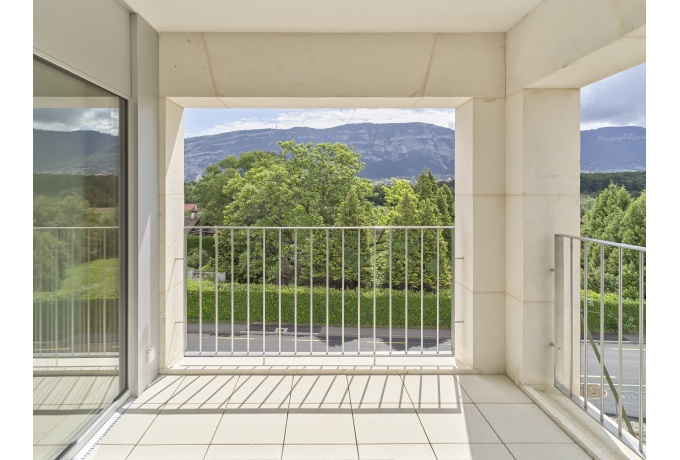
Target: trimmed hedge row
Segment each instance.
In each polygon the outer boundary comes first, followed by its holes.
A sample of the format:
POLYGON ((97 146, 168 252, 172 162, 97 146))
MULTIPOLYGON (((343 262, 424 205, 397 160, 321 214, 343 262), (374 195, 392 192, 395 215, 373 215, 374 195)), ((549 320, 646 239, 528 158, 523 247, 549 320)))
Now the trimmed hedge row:
MULTIPOLYGON (((326 325, 326 304, 328 299, 329 326, 342 326, 342 291, 338 289, 329 289, 327 300, 325 286, 313 287, 313 325, 326 325)), ((202 285, 202 322, 215 322, 215 288, 213 282, 203 280, 202 285)), ((295 294, 293 285, 281 286, 281 323, 292 324, 295 319, 295 294)), ((243 323, 247 322, 247 286, 242 284, 234 284, 234 323, 243 323)), ((189 322, 199 322, 199 280, 187 280, 187 314, 189 322)), ((265 290, 266 314, 266 322, 270 324, 278 324, 279 289, 277 285, 266 285, 265 290)), ((380 288, 376 290, 376 327, 389 327, 389 290, 380 288)), ((346 289, 344 293, 345 326, 353 327, 357 326, 358 312, 358 301, 357 290, 346 289)), ((423 296, 423 328, 435 328, 437 324, 437 294, 425 292, 423 296)), ((310 298, 309 287, 297 286, 297 316, 298 324, 310 324, 310 298)), ((421 291, 409 291, 408 300, 408 328, 419 328, 421 324, 421 291)), ((231 283, 220 284, 218 291, 219 307, 219 322, 231 322, 231 283)), ((262 322, 262 312, 263 292, 262 285, 250 284, 250 323, 262 322)), ((361 326, 373 327, 373 288, 362 288, 361 292, 361 326)), ((439 298, 439 329, 451 329, 451 290, 441 290, 439 298)), ((404 326, 405 310, 405 299, 404 291, 392 290, 392 327, 404 326)))
MULTIPOLYGON (((622 328, 624 333, 631 334, 639 332, 639 299, 622 298, 622 328)), ((614 293, 605 293, 604 302, 604 331, 608 333, 614 333, 618 332, 618 295, 614 293)), ((600 332, 600 296, 599 292, 588 290, 588 328, 592 334, 600 332)), ((581 314, 583 317, 584 307, 583 309, 584 295, 583 289, 580 296, 581 314)), ((646 302, 643 303, 644 314, 646 315, 646 302)))

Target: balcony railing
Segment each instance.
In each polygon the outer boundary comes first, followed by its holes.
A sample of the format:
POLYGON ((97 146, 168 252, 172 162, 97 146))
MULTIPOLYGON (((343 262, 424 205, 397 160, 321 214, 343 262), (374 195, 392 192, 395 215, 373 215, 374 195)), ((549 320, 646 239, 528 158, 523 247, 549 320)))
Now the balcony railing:
POLYGON ((645 260, 646 248, 574 236, 557 234, 555 238, 555 386, 641 456, 646 456, 645 364, 646 360, 645 333, 645 260))
POLYGON ((117 255, 119 227, 33 227, 33 268, 33 353, 35 358, 100 357, 117 357, 119 353, 119 324, 120 320, 119 295, 119 271, 117 255))
POLYGON ((451 226, 337 227, 213 227, 185 227, 187 355, 297 356, 302 355, 370 356, 383 355, 453 355, 453 262, 454 234, 451 226))

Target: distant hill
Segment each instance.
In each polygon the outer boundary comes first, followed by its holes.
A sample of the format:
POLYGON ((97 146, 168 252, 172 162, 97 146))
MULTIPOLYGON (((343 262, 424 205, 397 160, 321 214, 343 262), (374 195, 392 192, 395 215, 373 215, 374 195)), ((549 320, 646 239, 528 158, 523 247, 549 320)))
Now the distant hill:
MULTIPOLYGON (((454 176, 455 130, 424 123, 397 123, 383 124, 359 123, 323 129, 305 128, 246 130, 185 139, 185 181, 194 180, 202 174, 206 166, 216 162, 228 155, 235 155, 252 150, 281 151, 276 142, 294 139, 299 143, 342 142, 351 146, 362 155, 365 166, 359 176, 371 179, 384 179, 394 177, 413 177, 428 167, 437 178, 442 179, 454 176)), ((98 175, 116 174, 119 168, 117 155, 118 137, 94 131, 57 132, 34 129, 33 136, 34 149, 33 160, 34 173, 47 173, 98 175)), ((581 131, 581 172, 640 171, 646 170, 646 129, 639 127, 610 127, 581 131)))
POLYGON ((435 176, 453 177, 454 163, 454 130, 426 123, 393 123, 383 124, 361 123, 322 129, 297 127, 288 129, 263 129, 231 132, 213 135, 185 138, 185 180, 194 180, 203 173, 206 166, 216 162, 228 155, 235 155, 252 150, 281 151, 276 142, 294 139, 298 143, 319 143, 323 142, 348 144, 361 154, 366 167, 358 176, 373 179, 416 176, 425 168, 429 168, 435 176))
POLYGON ((646 129, 641 127, 629 127, 608 127, 585 131, 581 131, 581 172, 641 171, 646 170, 646 129))
POLYGON ((88 175, 104 175, 119 174, 119 137, 95 131, 80 131, 64 132, 33 129, 33 173, 50 173, 88 175))

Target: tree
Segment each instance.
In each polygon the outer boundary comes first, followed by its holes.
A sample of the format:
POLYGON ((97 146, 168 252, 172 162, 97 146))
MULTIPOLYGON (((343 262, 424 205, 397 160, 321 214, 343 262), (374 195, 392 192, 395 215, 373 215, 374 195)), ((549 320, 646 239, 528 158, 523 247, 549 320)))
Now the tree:
POLYGON ((437 191, 437 186, 436 181, 430 170, 428 168, 427 170, 423 169, 420 175, 417 177, 415 186, 414 187, 415 192, 421 200, 429 199, 434 197, 437 191))
POLYGON ((324 225, 331 225, 335 222, 336 214, 340 205, 348 194, 352 186, 363 181, 369 188, 368 194, 370 194, 370 185, 367 181, 357 178, 356 174, 363 169, 364 163, 360 161, 360 154, 343 143, 297 144, 292 140, 284 142, 279 142, 283 155, 290 158, 288 162, 290 178, 293 186, 296 190, 298 203, 302 205, 308 214, 317 213, 321 216, 324 225))
POLYGON ((453 196, 449 187, 445 185, 438 188, 436 196, 436 202, 441 218, 441 225, 454 225, 454 203, 453 196))
MULTIPOLYGON (((590 208, 585 214, 582 220, 581 232, 584 237, 620 243, 623 235, 624 217, 631 202, 630 196, 624 187, 610 182, 609 186, 599 194, 590 208)), ((601 261, 600 245, 591 243, 588 247, 588 289, 600 290, 600 266, 605 269, 605 291, 614 292, 618 289, 618 250, 610 246, 604 246, 604 260, 601 261)))

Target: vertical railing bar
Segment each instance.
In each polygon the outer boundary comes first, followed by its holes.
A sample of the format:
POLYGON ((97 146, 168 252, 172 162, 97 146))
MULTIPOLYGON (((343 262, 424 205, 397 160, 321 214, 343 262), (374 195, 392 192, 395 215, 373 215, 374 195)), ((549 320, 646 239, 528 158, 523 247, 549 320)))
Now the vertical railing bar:
POLYGON ((297 349, 298 323, 297 318, 298 306, 297 299, 298 301, 297 290, 297 280, 298 266, 297 233, 297 229, 294 229, 294 354, 297 354, 297 349))
POLYGON ((330 230, 326 229, 326 354, 330 353, 329 352, 329 291, 329 282, 330 278, 329 263, 329 231, 330 230))
POLYGON ((202 297, 203 299, 202 284, 202 248, 203 230, 199 226, 199 265, 198 269, 199 273, 199 339, 199 354, 202 354, 202 341, 203 337, 202 330, 202 297))
POLYGON ((392 354, 393 350, 392 327, 392 266, 392 229, 390 227, 388 237, 388 252, 389 266, 388 287, 389 321, 389 354, 392 354))
POLYGON ((640 353, 640 374, 638 378, 638 422, 640 434, 638 437, 638 448, 642 453, 644 443, 642 441, 642 434, 645 417, 643 414, 643 400, 642 391, 645 375, 643 371, 645 355, 644 356, 645 330, 645 319, 644 298, 645 286, 644 282, 645 278, 645 272, 644 268, 645 258, 645 254, 640 250, 640 261, 638 271, 638 276, 640 284, 640 298, 638 306, 638 327, 639 331, 638 346, 640 353))
POLYGON ((279 227, 278 234, 279 238, 278 251, 278 313, 278 336, 279 342, 278 351, 281 355, 282 347, 282 318, 281 320, 282 312, 282 289, 281 285, 282 279, 281 273, 282 267, 282 231, 279 227))
POLYGON ((247 276, 246 281, 247 290, 246 295, 247 322, 246 329, 246 353, 250 355, 250 254, 250 228, 246 228, 246 238, 247 239, 246 246, 247 276))
POLYGON ((219 236, 219 232, 217 228, 215 228, 215 242, 214 240, 215 252, 214 260, 215 270, 214 280, 215 288, 215 304, 214 308, 215 314, 215 353, 219 353, 219 296, 218 291, 219 287, 218 270, 218 256, 219 236))
POLYGON ((600 244, 600 422, 604 423, 604 355, 605 351, 604 342, 604 298, 605 294, 604 287, 604 272, 605 268, 604 261, 604 257, 605 253, 604 248, 604 244, 600 244))
POLYGON ((376 289, 377 279, 377 232, 374 227, 373 234, 373 277, 373 346, 373 350, 374 364, 377 348, 377 324, 376 326, 377 314, 376 310, 377 308, 377 293, 376 289))
POLYGON ((88 270, 87 275, 88 292, 87 297, 87 308, 86 319, 87 323, 86 328, 87 332, 86 336, 87 344, 87 353, 89 354, 91 351, 91 331, 90 327, 91 295, 91 230, 88 228, 87 249, 88 270))
POLYGON ((569 386, 570 390, 570 397, 573 396, 573 360, 574 335, 573 331, 574 311, 574 287, 573 264, 574 254, 573 243, 574 239, 570 237, 570 282, 569 286, 570 292, 570 336, 569 340, 570 346, 569 372, 570 380, 569 386))
POLYGON ((643 394, 644 372, 644 326, 645 322, 644 313, 644 253, 639 250, 639 338, 639 379, 638 398, 639 406, 638 410, 639 440, 639 451, 643 452, 644 445, 643 440, 644 421, 645 417, 643 414, 643 394))
POLYGON ((564 262, 563 239, 559 236, 555 234, 553 243, 554 249, 554 263, 553 267, 554 277, 553 325, 554 331, 554 337, 553 341, 554 353, 553 362, 554 368, 553 372, 554 382, 557 386, 561 372, 559 371, 560 361, 560 352, 562 344, 560 340, 560 316, 563 316, 564 283, 564 273, 563 275, 564 262))
POLYGON ((623 431, 622 406, 622 399, 623 391, 622 386, 623 382, 622 361, 622 333, 623 335, 622 322, 623 318, 622 311, 622 286, 623 282, 622 269, 622 249, 620 246, 618 249, 618 360, 619 378, 617 408, 618 434, 621 435, 623 431))
POLYGON ((455 236, 455 228, 451 228, 451 245, 450 249, 451 265, 451 342, 452 352, 455 352, 455 326, 456 322, 455 301, 455 236))
POLYGON ((107 248, 107 236, 106 227, 103 230, 103 241, 104 245, 103 252, 103 270, 104 274, 103 289, 103 323, 102 321, 103 329, 103 352, 106 352, 106 318, 107 314, 106 310, 107 304, 107 297, 106 274, 107 248))
POLYGON ((439 354, 440 322, 440 256, 440 228, 437 228, 436 239, 437 250, 436 253, 436 319, 436 353, 439 354))
POLYGON ((584 240, 584 328, 583 332, 584 352, 584 392, 583 396, 584 400, 584 409, 587 410, 588 398, 587 399, 588 391, 588 352, 587 343, 589 331, 588 326, 588 304, 587 300, 588 296, 588 242, 584 240))
POLYGON ((71 269, 72 273, 71 280, 71 307, 70 311, 71 323, 70 327, 71 331, 71 353, 75 352, 75 320, 74 316, 75 304, 75 229, 72 229, 71 248, 71 269))
POLYGON ((361 336, 360 332, 361 322, 361 297, 360 290, 361 286, 360 282, 361 260, 361 231, 357 228, 357 354, 360 354, 360 350, 361 336))
POLYGON ((405 334, 404 342, 405 350, 405 354, 408 354, 408 228, 405 228, 405 286, 404 290, 405 294, 405 326, 404 330, 405 334))
POLYGON ((346 229, 342 228, 341 233, 341 314, 342 318, 341 325, 341 352, 344 356, 345 332, 345 230, 346 229))
MULTIPOLYGON (((43 231, 39 231, 40 238, 39 239, 38 253, 39 255, 39 282, 38 282, 40 294, 39 299, 39 311, 38 315, 39 319, 38 332, 38 349, 41 356, 43 355, 43 344, 42 346, 43 336, 42 330, 43 322, 43 276, 43 231)), ((88 305, 89 303, 89 278, 88 280, 88 305)), ((89 255, 89 249, 88 252, 89 255)))
POLYGON ((313 231, 314 230, 310 229, 310 252, 309 256, 310 266, 310 291, 309 295, 310 305, 310 329, 309 336, 310 356, 313 352, 313 231))
POLYGON ((231 279, 231 292, 230 296, 231 318, 231 327, 230 331, 231 337, 231 352, 233 355, 234 351, 234 229, 232 228, 230 233, 231 239, 230 263, 231 279))
POLYGON ((421 354, 425 353, 424 352, 424 230, 425 229, 421 228, 420 235, 420 248, 421 252, 420 269, 421 286, 420 307, 420 324, 421 332, 420 330, 421 354))
POLYGON ((262 333, 263 357, 266 352, 266 231, 263 227, 262 232, 262 253, 263 251, 262 260, 263 265, 262 270, 262 324, 262 333))
MULTIPOLYGON (((59 256, 58 252, 59 246, 59 229, 55 229, 55 254, 54 285, 54 290, 57 294, 59 289, 58 283, 59 279, 59 256)), ((54 318, 54 336, 53 340, 54 352, 55 358, 58 352, 57 348, 58 336, 58 323, 59 301, 59 296, 55 294, 54 299, 54 308, 53 312, 54 318)))

